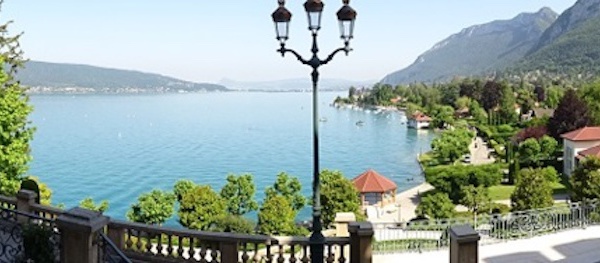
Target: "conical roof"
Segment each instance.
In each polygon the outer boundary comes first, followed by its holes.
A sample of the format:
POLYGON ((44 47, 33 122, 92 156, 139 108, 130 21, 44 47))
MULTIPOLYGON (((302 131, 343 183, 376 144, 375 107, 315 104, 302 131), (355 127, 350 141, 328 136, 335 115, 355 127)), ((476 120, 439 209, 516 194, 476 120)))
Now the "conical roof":
POLYGON ((371 169, 369 169, 352 180, 355 187, 359 192, 364 193, 381 193, 397 189, 397 185, 394 182, 371 169))

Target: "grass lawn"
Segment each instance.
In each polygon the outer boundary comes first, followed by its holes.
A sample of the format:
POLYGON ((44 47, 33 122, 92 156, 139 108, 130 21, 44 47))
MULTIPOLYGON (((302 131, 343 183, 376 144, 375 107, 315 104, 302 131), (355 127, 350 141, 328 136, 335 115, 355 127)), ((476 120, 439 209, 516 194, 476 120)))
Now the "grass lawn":
MULTIPOLYGON (((510 199, 510 197, 515 188, 515 186, 511 185, 496 185, 498 186, 493 186, 488 188, 490 197, 493 201, 502 200, 506 200, 510 199)), ((564 194, 568 193, 566 186, 559 182, 557 182, 552 184, 553 194, 564 194)))

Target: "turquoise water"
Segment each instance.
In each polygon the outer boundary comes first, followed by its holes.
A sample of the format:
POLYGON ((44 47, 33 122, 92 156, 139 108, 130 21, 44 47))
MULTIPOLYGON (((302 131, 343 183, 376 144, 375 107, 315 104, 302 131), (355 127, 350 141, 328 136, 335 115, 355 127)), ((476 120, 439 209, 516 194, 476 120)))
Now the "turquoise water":
MULTIPOLYGON (((253 173, 257 187, 257 199, 262 199, 265 187, 271 185, 279 172, 284 171, 300 178, 305 196, 310 196, 312 176, 312 122, 310 93, 257 93, 232 92, 222 93, 156 95, 64 95, 32 96, 31 101, 35 108, 32 120, 37 129, 32 146, 33 159, 29 173, 39 177, 54 190, 53 201, 71 207, 89 195, 96 200, 108 199, 110 203, 109 216, 124 219, 126 211, 140 193, 155 189, 170 189, 176 180, 184 177, 220 190, 228 173, 253 173)), ((341 170, 348 178, 353 178, 367 169, 372 168, 395 181, 402 191, 422 182, 416 156, 419 152, 428 150, 433 133, 409 129, 403 124, 399 113, 375 113, 330 107, 329 103, 340 93, 320 93, 320 115, 328 120, 320 123, 321 168, 341 170), (365 125, 357 126, 357 121, 363 121, 365 125)), ((309 219, 310 212, 308 208, 301 212, 299 219, 309 219)))

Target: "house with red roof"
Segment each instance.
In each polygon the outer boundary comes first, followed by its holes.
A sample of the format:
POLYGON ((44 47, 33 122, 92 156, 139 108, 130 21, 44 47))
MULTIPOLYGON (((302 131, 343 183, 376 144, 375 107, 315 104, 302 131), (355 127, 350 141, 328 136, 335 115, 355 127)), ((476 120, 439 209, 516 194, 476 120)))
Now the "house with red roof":
POLYGON ((371 169, 352 179, 352 181, 355 187, 360 193, 361 202, 364 209, 367 206, 378 206, 383 207, 389 204, 395 204, 396 200, 396 194, 397 186, 394 182, 371 169))
POLYGON ((576 168, 580 160, 584 159, 586 157, 593 155, 600 157, 600 127, 583 127, 583 128, 562 134, 564 151, 563 156, 563 173, 568 176, 571 175, 572 171, 576 168))
POLYGON ((423 113, 417 111, 409 117, 408 118, 408 127, 418 129, 429 128, 432 118, 431 118, 423 113))

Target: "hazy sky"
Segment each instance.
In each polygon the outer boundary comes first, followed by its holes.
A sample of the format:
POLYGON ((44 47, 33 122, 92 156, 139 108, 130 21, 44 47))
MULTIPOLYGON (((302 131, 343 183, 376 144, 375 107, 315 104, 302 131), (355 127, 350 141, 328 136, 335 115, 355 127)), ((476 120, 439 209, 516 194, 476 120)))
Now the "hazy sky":
MULTIPOLYGON (((158 73, 192 81, 217 82, 224 77, 242 81, 272 80, 308 77, 310 70, 291 57, 282 58, 275 51, 278 47, 270 15, 277 6, 277 0, 143 0, 6 0, 0 14, 0 21, 15 20, 10 32, 25 32, 21 42, 27 57, 34 60, 85 64, 158 73)), ((466 27, 499 19, 509 19, 521 12, 535 12, 545 5, 559 13, 574 4, 576 0, 353 0, 351 5, 358 13, 354 40, 351 44, 354 50, 348 57, 341 55, 321 69, 322 77, 356 80, 379 80, 387 74, 409 65, 422 53, 446 37, 466 27)), ((335 13, 341 6, 342 1, 324 0, 325 7, 319 41, 322 57, 341 45, 335 13)), ((306 17, 301 0, 288 0, 287 7, 293 13, 292 26, 288 45, 308 57, 310 45, 306 17)))

